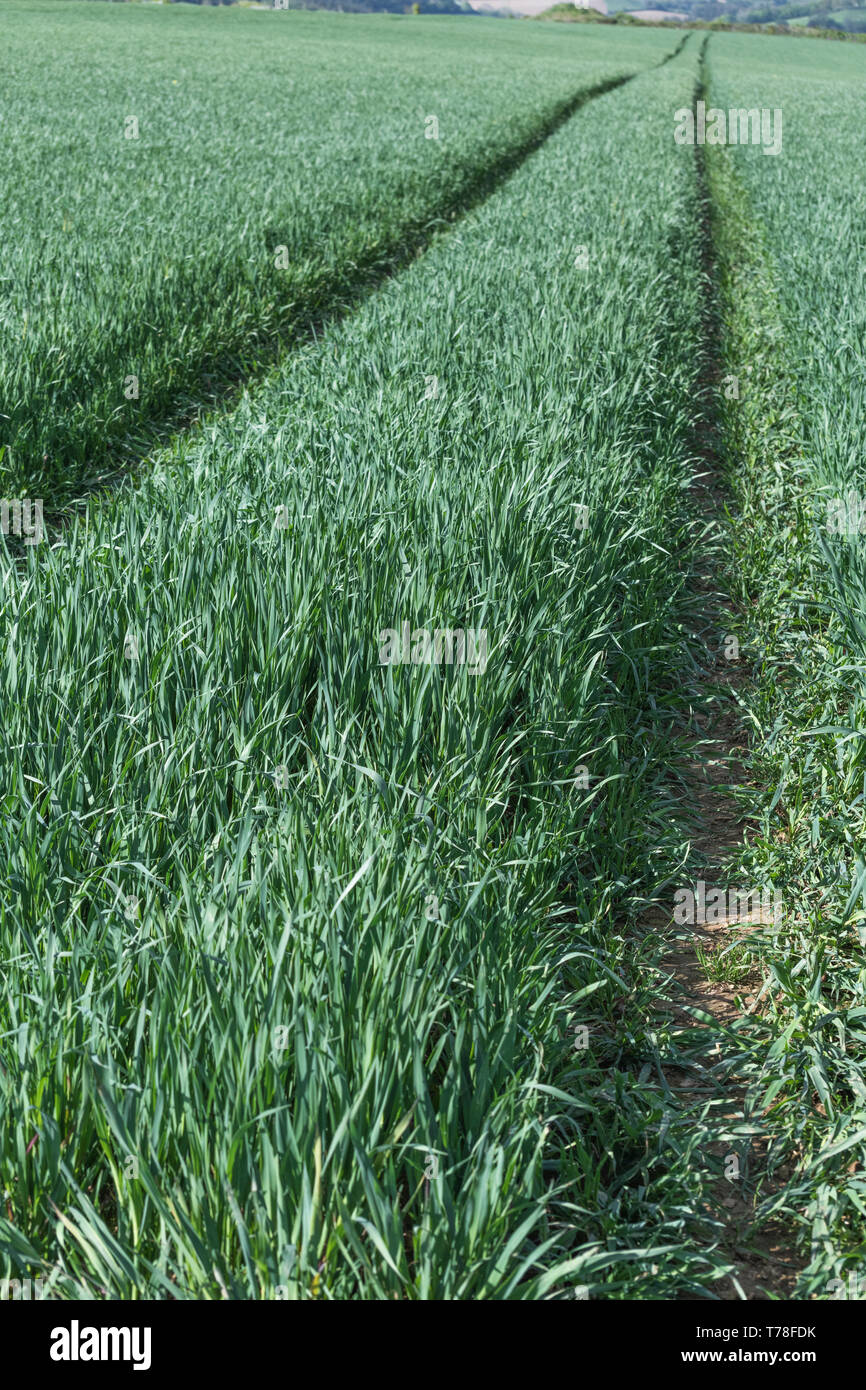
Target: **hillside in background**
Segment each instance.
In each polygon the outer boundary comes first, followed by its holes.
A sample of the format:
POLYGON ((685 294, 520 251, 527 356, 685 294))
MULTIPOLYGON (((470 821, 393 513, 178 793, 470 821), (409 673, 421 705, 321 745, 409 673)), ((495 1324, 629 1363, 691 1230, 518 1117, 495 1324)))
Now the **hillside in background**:
POLYGON ((157 0, 157 3, 200 5, 205 8, 214 5, 235 4, 242 8, 305 10, 326 10, 351 13, 383 12, 401 14, 405 13, 444 14, 454 15, 474 13, 474 7, 466 0, 290 0, 283 6, 272 3, 259 3, 255 0, 200 0, 157 0))
MULTIPOLYGON (((645 8, 646 0, 607 0, 607 12, 612 15, 629 11, 640 17, 670 13, 671 18, 703 21, 726 20, 732 23, 786 25, 792 28, 810 27, 832 29, 852 33, 866 33, 866 6, 843 5, 837 0, 823 0, 819 3, 775 3, 771 0, 758 6, 750 0, 660 0, 651 11, 645 8)), ((544 11, 541 18, 578 20, 593 18, 585 4, 559 3, 544 11)))
POLYGON ((273 0, 154 0, 158 3, 172 6, 193 5, 204 7, 224 5, 255 9, 326 10, 351 13, 438 14, 537 18, 574 21, 593 21, 600 15, 614 18, 631 13, 636 19, 659 22, 668 14, 673 21, 727 21, 733 24, 766 25, 784 25, 796 30, 806 27, 836 30, 851 33, 866 33, 866 2, 852 5, 840 0, 802 0, 798 4, 772 0, 757 5, 754 0, 658 0, 649 7, 650 0, 580 0, 575 4, 568 0, 547 7, 544 0, 287 0, 284 5, 273 0))
MULTIPOLYGON (((412 0, 342 0, 296 0, 291 0, 290 9, 323 9, 347 12, 379 12, 404 13, 413 11, 412 0)), ((418 13, 431 14, 470 14, 474 11, 467 0, 418 0, 418 13)))

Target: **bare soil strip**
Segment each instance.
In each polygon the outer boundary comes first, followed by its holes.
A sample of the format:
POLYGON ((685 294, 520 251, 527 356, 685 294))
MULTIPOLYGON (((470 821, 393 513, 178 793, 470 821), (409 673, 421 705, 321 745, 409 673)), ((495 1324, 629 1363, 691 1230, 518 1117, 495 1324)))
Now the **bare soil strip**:
MULTIPOLYGON (((695 583, 705 591, 709 624, 704 635, 708 660, 702 683, 708 701, 692 709, 695 757, 682 769, 697 825, 691 844, 693 859, 709 893, 714 887, 730 889, 726 865, 743 841, 745 827, 729 789, 747 782, 743 761, 745 738, 737 707, 736 688, 748 676, 722 654, 727 606, 712 590, 713 573, 699 574, 695 583)), ((674 1037, 683 1053, 693 1052, 700 1034, 707 1034, 710 1020, 719 1027, 719 1040, 706 1052, 705 1065, 711 1076, 696 1070, 670 1069, 667 1080, 684 1105, 709 1097, 718 1083, 724 1096, 714 1113, 719 1129, 745 1123, 760 1125, 760 1117, 747 1112, 745 1091, 725 1066, 724 1031, 757 1006, 761 981, 755 972, 735 982, 711 977, 698 952, 710 963, 762 923, 761 911, 681 927, 663 964, 674 991, 674 1037)), ((784 1230, 776 1225, 753 1231, 757 1188, 767 1192, 769 1181, 764 1170, 764 1144, 759 1134, 750 1142, 748 1164, 740 1164, 737 1178, 719 1177, 711 1186, 712 1201, 725 1213, 724 1253, 734 1271, 718 1292, 723 1299, 791 1299, 800 1263, 784 1230)), ((703 516, 712 524, 723 514, 723 503, 712 472, 696 476, 693 493, 703 516)), ((724 1170, 738 1145, 723 1137, 709 1145, 708 1152, 724 1170)))
MULTIPOLYGON (((708 1145, 708 1155, 720 1172, 737 1170, 737 1175, 714 1177, 708 1195, 725 1223, 720 1248, 734 1271, 715 1292, 724 1300, 792 1299, 801 1262, 786 1231, 776 1223, 754 1230, 755 1195, 778 1186, 766 1173, 765 1142, 759 1132, 749 1141, 746 1161, 736 1161, 743 1142, 723 1137, 727 1128, 746 1123, 761 1131, 762 1117, 748 1111, 746 1091, 734 1075, 735 1062, 726 1058, 724 1034, 757 1007, 762 982, 755 969, 743 976, 725 967, 721 953, 743 939, 763 922, 760 910, 678 928, 662 964, 672 990, 673 1038, 679 1053, 695 1058, 695 1065, 666 1069, 669 1084, 685 1108, 716 1097, 712 1123, 721 1136, 708 1145)), ((695 822, 690 858, 695 879, 703 878, 707 890, 732 888, 729 868, 747 831, 731 789, 749 785, 745 768, 746 738, 738 707, 737 690, 749 677, 742 664, 725 656, 725 638, 737 626, 733 606, 723 592, 726 531, 731 523, 722 486, 718 436, 713 405, 721 388, 723 369, 718 359, 713 288, 716 281, 704 170, 699 149, 698 176, 704 210, 702 234, 707 288, 704 333, 707 355, 697 441, 698 464, 690 491, 703 537, 691 586, 699 629, 694 635, 703 650, 702 674, 693 695, 689 729, 694 755, 680 770, 695 822)))

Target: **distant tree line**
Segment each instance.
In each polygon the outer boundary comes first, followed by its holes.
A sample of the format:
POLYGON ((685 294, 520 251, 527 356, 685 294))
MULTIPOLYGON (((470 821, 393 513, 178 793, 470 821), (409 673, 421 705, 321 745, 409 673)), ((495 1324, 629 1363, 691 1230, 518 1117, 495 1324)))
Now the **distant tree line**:
MULTIPOLYGON (((345 12, 434 13, 461 14, 476 14, 466 0, 415 0, 289 0, 289 9, 320 9, 345 12)), ((178 3, 208 5, 235 4, 238 0, 163 0, 163 3, 178 3)), ((262 0, 266 5, 269 0, 262 0)))

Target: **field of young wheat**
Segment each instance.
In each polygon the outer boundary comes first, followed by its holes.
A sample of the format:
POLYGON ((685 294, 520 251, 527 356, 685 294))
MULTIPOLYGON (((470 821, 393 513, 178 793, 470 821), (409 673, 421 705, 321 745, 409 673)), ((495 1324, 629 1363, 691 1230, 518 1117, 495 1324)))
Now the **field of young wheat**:
POLYGON ((866 1250, 866 856, 865 851, 866 563, 855 515, 862 463, 866 203, 857 172, 866 50, 746 36, 473 20, 10 0, 2 14, 0 360, 2 739, 0 755, 0 1280, 38 1279, 53 1299, 695 1300, 845 1297, 866 1250), (785 907, 709 934, 676 911, 699 882, 773 894, 785 907), (731 764, 709 807, 694 770, 731 764))

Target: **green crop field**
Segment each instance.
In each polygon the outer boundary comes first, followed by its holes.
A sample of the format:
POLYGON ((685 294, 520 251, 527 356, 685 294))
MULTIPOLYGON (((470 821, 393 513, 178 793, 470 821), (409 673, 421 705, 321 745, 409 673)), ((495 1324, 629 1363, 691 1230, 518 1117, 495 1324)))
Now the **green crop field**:
POLYGON ((57 1300, 788 1301, 846 1298, 866 1255, 866 594, 864 420, 866 200, 860 175, 866 48, 745 35, 488 19, 8 0, 1 13, 0 547, 3 656, 0 678, 0 1290, 34 1278, 57 1300), (700 883, 722 888, 722 913, 681 913, 700 883))
POLYGON ((710 96, 720 106, 766 106, 786 112, 785 158, 765 159, 757 148, 716 150, 711 176, 717 196, 719 254, 725 288, 726 352, 736 371, 747 361, 755 381, 737 402, 726 402, 730 482, 751 528, 732 531, 731 557, 746 608, 742 637, 758 668, 746 699, 761 793, 757 835, 751 847, 756 872, 783 883, 792 912, 785 931, 768 958, 774 1012, 742 1042, 757 1083, 774 1106, 774 1145, 782 1161, 795 1152, 799 1163, 780 1202, 799 1227, 809 1258, 807 1287, 816 1289, 863 1266, 866 1187, 866 957, 866 820, 866 556, 858 500, 866 482, 866 192, 855 171, 860 124, 866 116, 863 57, 858 47, 814 45, 807 56, 798 48, 775 64, 738 36, 728 36, 709 50, 710 96))
POLYGON ((199 412, 203 401, 243 378, 322 313, 345 304, 374 275, 406 256, 490 185, 579 96, 662 58, 671 45, 662 35, 596 35, 570 58, 546 27, 502 27, 498 42, 465 49, 461 20, 420 19, 420 33, 395 17, 349 17, 133 6, 119 14, 106 3, 15 5, 4 5, 4 82, 0 144, 4 181, 0 228, 4 248, 0 392, 6 424, 0 483, 5 492, 39 484, 59 507, 145 452, 165 429, 199 412))

